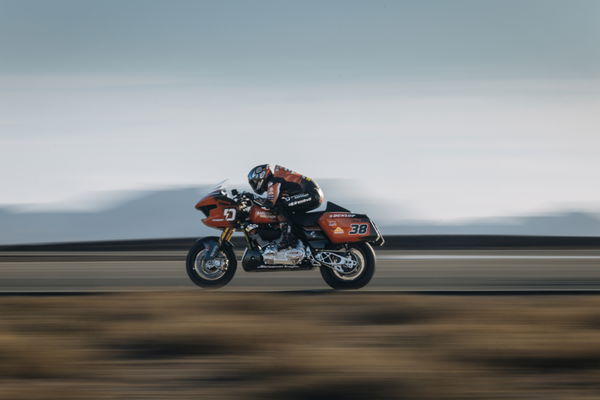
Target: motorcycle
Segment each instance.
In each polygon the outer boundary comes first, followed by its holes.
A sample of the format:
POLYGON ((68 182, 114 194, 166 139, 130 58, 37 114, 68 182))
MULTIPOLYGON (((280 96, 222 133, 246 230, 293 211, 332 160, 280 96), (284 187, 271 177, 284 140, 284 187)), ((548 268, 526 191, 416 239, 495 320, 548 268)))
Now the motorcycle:
POLYGON ((277 214, 261 206, 253 194, 232 189, 230 196, 221 183, 194 206, 206 216, 202 221, 205 225, 222 230, 220 237, 206 237, 198 240, 187 255, 186 270, 189 277, 196 285, 205 288, 219 288, 229 283, 237 270, 237 261, 231 240, 235 231, 243 232, 246 240, 246 247, 241 259, 242 268, 248 272, 313 270, 318 267, 325 282, 334 289, 358 289, 368 284, 375 272, 376 257, 371 245, 382 246, 384 240, 375 224, 366 215, 353 213, 346 209, 331 202, 327 203, 325 210, 292 215, 289 225, 298 245, 292 248, 278 249, 282 234, 277 214))

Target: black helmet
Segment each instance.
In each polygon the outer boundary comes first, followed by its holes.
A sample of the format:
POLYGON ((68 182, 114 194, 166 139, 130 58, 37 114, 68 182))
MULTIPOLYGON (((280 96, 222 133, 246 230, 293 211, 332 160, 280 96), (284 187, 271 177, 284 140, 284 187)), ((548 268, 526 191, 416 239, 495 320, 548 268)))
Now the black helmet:
POLYGON ((268 164, 265 164, 254 167, 248 174, 248 179, 249 183, 252 188, 257 194, 261 194, 265 192, 267 184, 268 179, 272 174, 271 170, 268 164))

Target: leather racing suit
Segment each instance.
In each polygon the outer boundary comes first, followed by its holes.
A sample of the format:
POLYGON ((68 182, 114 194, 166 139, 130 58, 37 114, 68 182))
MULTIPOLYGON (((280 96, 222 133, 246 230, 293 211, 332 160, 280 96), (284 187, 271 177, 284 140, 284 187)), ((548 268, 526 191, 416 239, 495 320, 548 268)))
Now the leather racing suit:
POLYGON ((318 184, 312 179, 293 171, 278 165, 276 165, 271 176, 267 180, 266 200, 263 205, 274 210, 283 217, 285 221, 281 221, 282 239, 281 247, 292 245, 290 237, 289 226, 286 222, 290 221, 294 214, 307 212, 318 207, 323 201, 323 193, 318 184))

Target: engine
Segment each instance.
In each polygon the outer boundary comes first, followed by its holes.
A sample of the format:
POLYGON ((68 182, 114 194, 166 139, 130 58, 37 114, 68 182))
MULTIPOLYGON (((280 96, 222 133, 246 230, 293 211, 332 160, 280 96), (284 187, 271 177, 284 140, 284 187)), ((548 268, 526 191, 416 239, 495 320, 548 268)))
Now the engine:
POLYGON ((281 239, 281 230, 278 225, 269 225, 265 226, 251 225, 246 228, 251 239, 255 241, 261 248, 264 248, 271 244, 278 244, 281 239))
POLYGON ((265 248, 262 252, 263 261, 267 265, 296 265, 300 263, 304 258, 306 253, 305 252, 303 244, 299 241, 295 248, 290 248, 278 250, 277 245, 270 245, 265 248))
POLYGON ((246 271, 284 267, 293 267, 299 265, 304 259, 306 255, 305 248, 301 241, 298 241, 296 247, 284 249, 278 249, 281 238, 281 230, 278 225, 271 225, 263 226, 251 225, 246 228, 250 238, 257 243, 260 249, 256 250, 251 250, 247 249, 242 259, 242 265, 246 271))

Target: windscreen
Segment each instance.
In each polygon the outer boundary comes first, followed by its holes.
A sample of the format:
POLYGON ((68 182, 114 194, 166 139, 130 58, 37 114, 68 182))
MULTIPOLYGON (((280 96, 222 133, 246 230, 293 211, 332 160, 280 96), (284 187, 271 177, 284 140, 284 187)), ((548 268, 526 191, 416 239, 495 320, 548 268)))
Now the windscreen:
POLYGON ((228 180, 229 179, 225 179, 217 184, 214 188, 209 191, 209 195, 218 194, 226 194, 227 192, 225 186, 225 185, 228 180))

